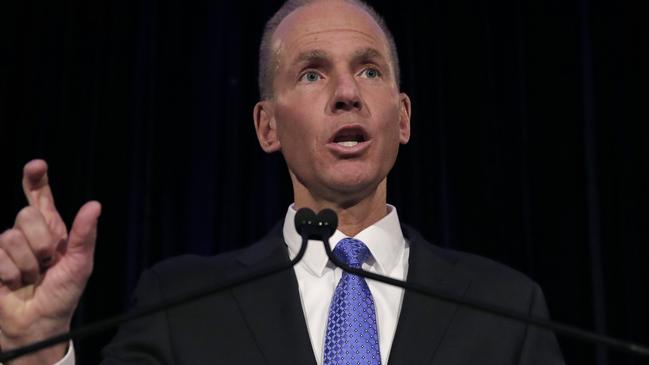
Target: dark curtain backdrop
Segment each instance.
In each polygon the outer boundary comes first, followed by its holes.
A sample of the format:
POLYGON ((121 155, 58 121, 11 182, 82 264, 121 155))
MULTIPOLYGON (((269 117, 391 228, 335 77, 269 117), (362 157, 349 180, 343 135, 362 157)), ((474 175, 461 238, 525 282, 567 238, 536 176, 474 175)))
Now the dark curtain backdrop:
MULTIPOLYGON (((534 1, 441 0, 425 1, 372 1, 394 32, 402 62, 402 87, 413 99, 412 141, 400 151, 399 159, 389 178, 389 201, 399 207, 399 215, 438 245, 485 255, 527 273, 543 287, 554 319, 637 342, 649 343, 649 269, 647 265, 649 186, 648 90, 649 7, 647 1, 552 0, 534 1)), ((0 70, 0 228, 8 228, 24 202, 19 182, 23 163, 37 156, 48 160, 53 190, 62 215, 69 223, 82 203, 91 198, 103 202, 95 269, 74 321, 79 326, 123 311, 140 272, 158 261, 180 254, 208 255, 244 247, 260 237, 283 216, 293 196, 282 156, 264 154, 256 144, 251 111, 256 100, 257 49, 263 24, 280 5, 280 1, 139 0, 129 1, 7 1, 0 4, 2 34, 0 70)), ((640 364, 641 360, 561 337, 566 359, 573 364, 640 364)), ((81 363, 97 363, 99 349, 112 337, 113 331, 76 344, 81 363)))

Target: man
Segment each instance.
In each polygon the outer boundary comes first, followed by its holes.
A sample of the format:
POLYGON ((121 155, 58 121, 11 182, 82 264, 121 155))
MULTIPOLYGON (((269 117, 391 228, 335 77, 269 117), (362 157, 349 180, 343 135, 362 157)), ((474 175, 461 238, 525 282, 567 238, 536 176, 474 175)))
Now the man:
MULTIPOLYGON (((134 296, 137 306, 158 302, 193 288, 205 287, 268 265, 286 262, 299 250, 300 239, 292 223, 295 210, 305 206, 317 211, 329 207, 337 212, 340 226, 331 240, 339 257, 367 270, 493 303, 537 315, 547 315, 540 288, 524 276, 491 261, 466 254, 442 250, 425 242, 414 230, 400 227, 396 208, 386 204, 386 177, 396 160, 399 144, 407 143, 410 136, 410 99, 398 88, 398 60, 392 38, 376 13, 358 1, 289 1, 268 23, 260 51, 260 86, 262 99, 254 108, 254 123, 261 148, 268 153, 281 151, 287 163, 294 190, 294 204, 289 207, 284 224, 250 248, 212 258, 182 257, 160 264, 144 274, 134 296)), ((343 273, 329 263, 320 244, 312 244, 296 269, 219 293, 204 300, 125 324, 105 351, 105 364, 334 364, 351 362, 370 364, 562 364, 561 355, 553 335, 530 326, 484 314, 343 273)), ((91 271, 97 221, 102 207, 95 201, 82 206, 69 233, 56 210, 48 182, 45 162, 36 160, 25 165, 23 184, 29 205, 18 214, 15 227, 0 236, 0 346, 6 350, 68 330, 72 314, 91 271)), ((15 364, 73 363, 73 352, 65 343, 17 360, 15 364)))

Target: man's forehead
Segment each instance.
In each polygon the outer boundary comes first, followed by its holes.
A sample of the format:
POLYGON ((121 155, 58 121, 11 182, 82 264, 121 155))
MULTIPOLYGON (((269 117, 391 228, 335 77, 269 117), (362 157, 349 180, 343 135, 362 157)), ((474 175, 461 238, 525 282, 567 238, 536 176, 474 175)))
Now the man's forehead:
POLYGON ((275 31, 272 38, 271 45, 274 55, 278 56, 288 49, 295 50, 295 44, 307 38, 312 44, 306 46, 316 51, 319 35, 329 32, 344 32, 353 33, 367 39, 369 43, 373 43, 373 48, 378 49, 384 52, 388 50, 388 46, 386 36, 373 18, 363 9, 351 3, 342 1, 317 1, 311 4, 300 7, 284 18, 275 31))

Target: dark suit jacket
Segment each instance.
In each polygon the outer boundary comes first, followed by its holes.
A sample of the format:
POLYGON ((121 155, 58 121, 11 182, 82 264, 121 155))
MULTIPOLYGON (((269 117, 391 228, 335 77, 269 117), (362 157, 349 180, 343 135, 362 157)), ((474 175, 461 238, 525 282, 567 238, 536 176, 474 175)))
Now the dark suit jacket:
MULTIPOLYGON (((297 364, 316 365, 301 305, 296 278, 293 270, 286 270, 278 274, 216 294, 199 301, 123 325, 114 339, 104 350, 104 364, 297 364)), ((525 364, 562 364, 563 360, 554 335, 530 326, 443 302, 406 291, 388 365, 525 364)), ((525 276, 511 269, 487 259, 468 254, 442 249, 427 242, 413 229, 404 226, 404 234, 410 243, 408 280, 431 288, 444 290, 466 297, 494 303, 519 311, 547 317, 546 305, 540 288, 525 276)), ((265 266, 289 261, 280 224, 264 239, 245 249, 209 258, 186 256, 172 259, 156 266, 144 273, 134 294, 135 306, 145 305, 175 296, 191 288, 213 285, 265 266)))

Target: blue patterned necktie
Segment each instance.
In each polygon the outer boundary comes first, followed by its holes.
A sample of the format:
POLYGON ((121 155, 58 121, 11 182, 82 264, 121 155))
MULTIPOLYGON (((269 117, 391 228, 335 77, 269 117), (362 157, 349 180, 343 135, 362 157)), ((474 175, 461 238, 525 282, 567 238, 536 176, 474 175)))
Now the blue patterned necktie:
MULTIPOLYGON (((324 365, 381 365, 375 310, 374 302, 368 286, 364 278, 344 272, 335 290, 329 311, 324 351, 324 365)), ((333 254, 339 259, 354 268, 361 268, 362 264, 370 255, 369 248, 362 242, 352 238, 345 238, 336 245, 333 254)))

